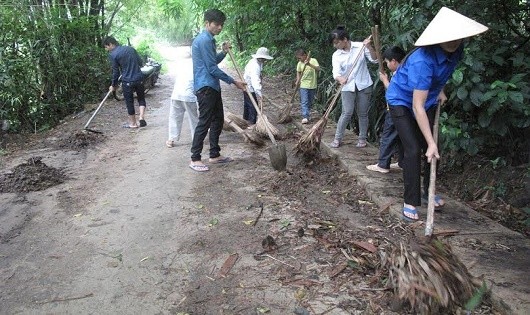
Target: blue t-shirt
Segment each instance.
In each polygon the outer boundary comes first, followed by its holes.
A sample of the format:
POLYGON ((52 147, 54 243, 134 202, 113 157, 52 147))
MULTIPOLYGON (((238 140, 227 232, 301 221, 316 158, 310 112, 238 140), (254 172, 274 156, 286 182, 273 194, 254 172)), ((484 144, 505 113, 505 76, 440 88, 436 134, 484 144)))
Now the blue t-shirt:
POLYGON ((123 46, 119 45, 114 48, 110 53, 109 59, 111 60, 113 73, 112 80, 112 86, 116 86, 118 84, 118 80, 121 71, 122 78, 120 79, 124 82, 129 82, 142 81, 144 77, 143 73, 141 71, 142 60, 134 48, 129 46, 123 46))
POLYGON ((207 86, 221 92, 220 79, 229 84, 234 83, 234 79, 221 70, 217 65, 224 59, 225 55, 223 52, 217 54, 215 40, 212 34, 210 34, 207 30, 203 30, 194 40, 192 44, 192 53, 194 82, 194 91, 196 92, 200 89, 207 86))
POLYGON ((406 60, 405 63, 400 66, 392 77, 388 88, 386 92, 386 99, 389 106, 405 106, 412 109, 413 95, 413 90, 428 90, 428 94, 425 106, 426 111, 437 104, 437 98, 443 88, 454 71, 458 63, 463 58, 463 44, 453 54, 448 54, 438 45, 420 47, 411 53, 406 60))

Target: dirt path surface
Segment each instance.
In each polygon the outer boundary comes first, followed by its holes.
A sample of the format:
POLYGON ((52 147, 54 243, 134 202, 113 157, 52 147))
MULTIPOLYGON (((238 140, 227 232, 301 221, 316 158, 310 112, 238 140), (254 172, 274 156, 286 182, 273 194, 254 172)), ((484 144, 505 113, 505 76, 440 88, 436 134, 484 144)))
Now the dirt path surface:
MULTIPOLYGON (((287 171, 278 174, 271 166, 266 148, 255 148, 236 133, 224 132, 221 136, 222 153, 235 159, 231 164, 212 165, 209 172, 197 173, 188 168, 190 141, 189 129, 185 123, 181 140, 175 148, 166 148, 168 106, 173 83, 171 73, 162 76, 158 85, 148 95, 148 126, 139 130, 121 129, 126 113, 122 102, 109 101, 90 127, 104 134, 84 133, 79 131, 91 115, 89 110, 69 118, 60 126, 47 134, 33 137, 10 147, 10 154, 2 157, 0 197, 0 313, 11 314, 59 313, 108 314, 402 314, 385 287, 385 277, 378 273, 380 253, 391 249, 393 242, 402 238, 408 229, 384 209, 379 209, 365 194, 355 178, 346 172, 335 158, 324 156, 320 162, 306 164, 290 153, 301 133, 294 125, 282 130, 289 153, 287 171)), ((233 87, 222 86, 225 106, 235 113, 242 113, 242 94, 233 87)), ((485 305, 476 313, 493 315, 492 307, 485 305)), ((170 55, 177 63, 179 49, 170 55)))

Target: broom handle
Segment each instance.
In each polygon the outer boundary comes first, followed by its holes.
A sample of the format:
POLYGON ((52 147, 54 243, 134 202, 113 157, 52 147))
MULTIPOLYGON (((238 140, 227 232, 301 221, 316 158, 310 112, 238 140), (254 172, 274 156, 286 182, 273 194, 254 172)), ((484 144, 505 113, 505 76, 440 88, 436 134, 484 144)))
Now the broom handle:
MULTIPOLYGON (((435 199, 435 191, 436 171, 436 167, 437 161, 436 157, 433 157, 430 164, 430 179, 428 193, 428 199, 427 218, 425 232, 425 236, 431 236, 433 232, 434 219, 435 199)), ((438 142, 439 118, 440 114, 441 102, 437 106, 433 127, 433 138, 436 145, 438 142)))
MULTIPOLYGON (((327 109, 324 115, 327 118, 331 112, 332 112, 335 107, 336 101, 340 95, 343 87, 345 85, 341 84, 340 84, 332 100, 329 104, 327 109)), ((363 43, 363 45, 360 50, 346 76, 348 78, 349 78, 354 69, 356 64, 361 56, 362 55, 364 54, 364 48, 366 47, 363 43)))
POLYGON ((112 92, 112 91, 109 90, 108 92, 97 108, 93 114, 87 122, 84 127, 84 129, 87 129, 93 119, 99 111, 104 103, 112 92))
MULTIPOLYGON (((300 77, 300 80, 297 80, 296 84, 295 85, 295 89, 292 96, 290 100, 290 103, 293 103, 296 96, 298 90, 301 84, 301 80, 307 65, 308 64, 304 64, 300 77)), ((307 59, 310 61, 311 52, 309 51, 307 55, 307 59)))
MULTIPOLYGON (((269 123, 267 119, 263 116, 257 104, 248 87, 248 85, 245 85, 245 90, 249 97, 253 105, 257 112, 258 116, 264 119, 264 125, 268 135, 273 144, 275 145, 277 144, 275 139, 274 136, 269 128, 268 123, 269 123)), ((230 48, 228 48, 228 53, 241 81, 245 82, 242 74, 237 64, 230 48)))
POLYGON ((226 123, 233 128, 234 128, 235 131, 240 134, 244 136, 243 137, 247 139, 248 137, 244 130, 237 125, 236 123, 229 119, 225 117, 224 120, 225 124, 226 123))
POLYGON ((372 27, 372 35, 374 43, 375 53, 376 51, 376 57, 378 61, 379 67, 379 72, 383 73, 384 72, 384 68, 383 61, 381 57, 381 48, 379 34, 379 26, 375 24, 375 27, 372 27))

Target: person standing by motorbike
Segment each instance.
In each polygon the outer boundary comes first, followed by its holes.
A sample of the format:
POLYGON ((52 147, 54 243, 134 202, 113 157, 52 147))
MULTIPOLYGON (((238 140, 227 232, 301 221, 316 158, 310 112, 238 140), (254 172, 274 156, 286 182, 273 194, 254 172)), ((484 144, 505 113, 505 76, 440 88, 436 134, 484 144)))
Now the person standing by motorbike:
POLYGON ((108 36, 103 41, 104 48, 109 52, 109 56, 112 66, 112 81, 108 91, 115 91, 119 83, 118 81, 121 73, 122 87, 128 114, 128 123, 123 126, 126 128, 133 128, 144 127, 147 125, 144 118, 145 114, 146 105, 143 81, 144 77, 141 68, 143 62, 135 49, 130 46, 121 46, 114 37, 108 36), (139 106, 139 124, 137 124, 134 105, 134 92, 136 92, 139 106))

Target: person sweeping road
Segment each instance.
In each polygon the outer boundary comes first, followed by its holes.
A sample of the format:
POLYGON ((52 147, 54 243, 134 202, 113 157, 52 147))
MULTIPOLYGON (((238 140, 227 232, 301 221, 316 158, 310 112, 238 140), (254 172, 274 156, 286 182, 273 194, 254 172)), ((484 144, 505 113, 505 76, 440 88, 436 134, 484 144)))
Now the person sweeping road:
POLYGON ((369 124, 368 114, 373 83, 367 65, 367 60, 373 63, 377 63, 377 59, 375 50, 371 44, 371 36, 367 38, 362 42, 355 42, 351 41, 349 35, 344 26, 338 26, 330 34, 330 40, 336 50, 332 55, 333 77, 342 87, 341 97, 342 103, 341 115, 338 121, 335 136, 333 141, 329 146, 333 148, 339 148, 342 144, 346 128, 350 122, 352 115, 357 112, 359 123, 359 138, 356 147, 361 148, 366 147, 367 143, 368 122, 369 124), (362 52, 364 58, 359 59, 354 63, 359 52, 362 52), (347 76, 346 77, 346 73, 351 73, 347 76))
POLYGON ((310 112, 316 94, 318 73, 321 70, 317 59, 310 57, 304 49, 298 49, 295 54, 298 61, 296 68, 297 76, 296 81, 299 86, 302 119, 301 123, 305 124, 309 123, 311 117, 310 112))
MULTIPOLYGON (((437 105, 441 106, 447 99, 443 89, 464 54, 464 39, 487 31, 487 27, 452 10, 444 7, 438 13, 415 43, 416 48, 407 56, 392 78, 386 93, 386 99, 389 106, 391 116, 403 146, 404 154, 402 163, 404 186, 404 200, 402 212, 403 218, 408 221, 415 221, 419 219, 417 208, 427 199, 429 178, 429 163, 434 162, 440 157, 438 149, 433 137, 432 129, 437 105), (421 169, 422 151, 428 163, 425 163, 423 186, 423 196, 421 192, 421 169)), ((444 200, 439 196, 435 196, 435 206, 440 207, 444 205, 444 200)))
POLYGON ((114 37, 108 36, 103 41, 103 47, 109 52, 109 56, 112 66, 112 82, 109 87, 109 91, 115 91, 118 85, 119 78, 121 74, 123 92, 128 114, 128 123, 123 126, 125 128, 132 128, 145 127, 147 124, 144 118, 145 116, 146 105, 143 81, 144 77, 141 68, 143 61, 133 47, 120 45, 114 37), (139 120, 137 125, 134 104, 134 93, 136 93, 139 106, 139 120))
POLYGON ((258 104, 262 104, 262 71, 263 67, 268 60, 272 60, 274 58, 269 54, 269 50, 265 47, 260 47, 255 54, 252 55, 252 59, 246 64, 243 77, 246 83, 251 95, 249 95, 243 90, 244 106, 243 117, 251 126, 256 124, 258 114, 251 101, 250 96, 252 96, 258 104))

